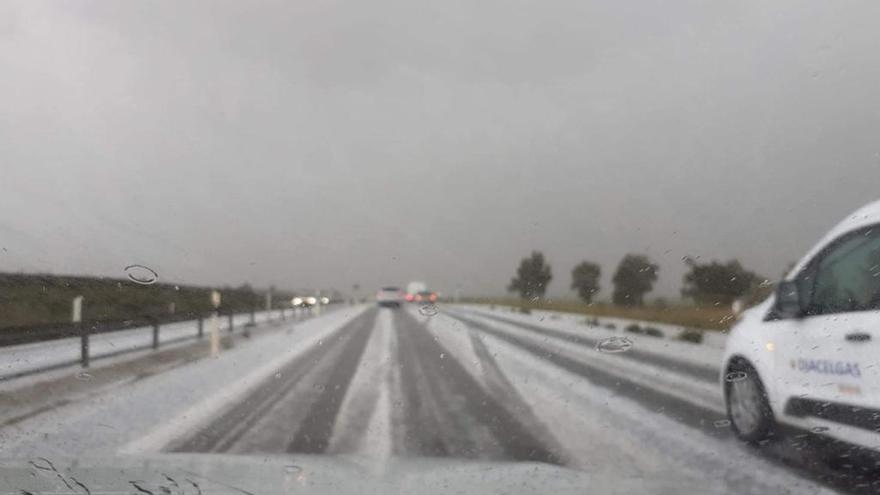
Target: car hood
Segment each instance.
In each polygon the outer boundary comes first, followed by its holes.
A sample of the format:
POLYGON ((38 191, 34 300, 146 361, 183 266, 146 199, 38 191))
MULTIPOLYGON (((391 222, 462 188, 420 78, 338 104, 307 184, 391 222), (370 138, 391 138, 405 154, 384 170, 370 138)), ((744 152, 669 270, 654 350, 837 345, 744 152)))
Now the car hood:
POLYGON ((377 463, 350 457, 312 456, 245 456, 202 454, 165 454, 153 456, 125 456, 102 459, 20 459, 0 461, 0 492, 26 495, 52 492, 85 495, 116 493, 153 495, 266 494, 323 494, 454 493, 465 494, 504 493, 508 494, 549 493, 559 494, 608 493, 688 493, 680 475, 673 479, 645 478, 634 472, 587 472, 539 463, 504 463, 435 459, 393 459, 377 463))

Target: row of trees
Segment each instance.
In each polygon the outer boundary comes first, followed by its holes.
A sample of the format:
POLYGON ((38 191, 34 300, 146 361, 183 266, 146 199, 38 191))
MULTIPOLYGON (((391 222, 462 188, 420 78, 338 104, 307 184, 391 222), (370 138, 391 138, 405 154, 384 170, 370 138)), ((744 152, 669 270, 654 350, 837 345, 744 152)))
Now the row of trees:
MULTIPOLYGON (((728 304, 758 288, 766 285, 763 278, 743 267, 739 261, 701 263, 686 257, 685 262, 690 269, 683 278, 682 296, 691 298, 699 305, 728 304)), ((645 295, 652 291, 658 278, 659 266, 643 254, 627 254, 619 263, 612 278, 612 303, 624 306, 644 306, 645 295)), ((552 278, 552 271, 542 252, 533 251, 529 257, 523 259, 508 287, 508 291, 518 293, 522 299, 531 300, 542 298, 552 278)), ((585 303, 591 303, 600 289, 601 267, 596 263, 584 261, 573 267, 570 286, 585 303)))

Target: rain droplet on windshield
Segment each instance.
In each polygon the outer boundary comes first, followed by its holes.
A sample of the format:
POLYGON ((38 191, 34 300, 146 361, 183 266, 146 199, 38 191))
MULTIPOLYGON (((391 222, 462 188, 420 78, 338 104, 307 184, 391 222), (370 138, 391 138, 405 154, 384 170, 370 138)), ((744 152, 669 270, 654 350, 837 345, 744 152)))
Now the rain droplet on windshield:
POLYGON ((614 336, 603 339, 599 341, 596 347, 597 350, 604 353, 615 353, 626 352, 633 346, 633 342, 628 337, 622 337, 614 336))
POLYGON ((726 382, 737 382, 745 380, 749 376, 743 371, 736 371, 728 373, 725 377, 726 382))
POLYGON ((722 428, 729 427, 731 423, 730 421, 726 419, 721 419, 723 420, 717 420, 713 422, 713 426, 717 428, 722 428))
POLYGON ((82 371, 78 373, 77 373, 76 377, 77 379, 85 381, 90 380, 94 377, 93 376, 92 374, 86 371, 82 371))
POLYGON ((437 315, 439 311, 435 304, 428 304, 420 307, 419 309, 419 313, 425 316, 432 316, 437 315))
POLYGON ((128 278, 133 282, 143 285, 150 285, 156 283, 158 280, 158 275, 154 270, 142 265, 135 264, 126 266, 124 270, 128 278))
POLYGON ((285 473, 292 474, 296 474, 301 472, 302 470, 301 466, 295 465, 286 465, 284 468, 285 473))
POLYGON ((830 428, 825 426, 816 426, 812 428, 811 427, 811 431, 815 433, 820 433, 824 432, 829 431, 830 428))

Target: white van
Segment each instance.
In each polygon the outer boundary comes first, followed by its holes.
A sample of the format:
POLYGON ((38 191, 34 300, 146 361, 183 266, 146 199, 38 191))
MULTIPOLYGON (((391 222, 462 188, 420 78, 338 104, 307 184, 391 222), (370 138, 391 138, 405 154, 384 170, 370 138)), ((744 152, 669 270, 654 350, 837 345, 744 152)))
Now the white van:
POLYGON ((722 385, 732 428, 741 439, 751 442, 763 441, 781 423, 875 450, 880 450, 880 204, 880 200, 862 208, 832 229, 793 269, 778 286, 775 294, 759 305, 745 312, 729 337, 723 359, 722 385))

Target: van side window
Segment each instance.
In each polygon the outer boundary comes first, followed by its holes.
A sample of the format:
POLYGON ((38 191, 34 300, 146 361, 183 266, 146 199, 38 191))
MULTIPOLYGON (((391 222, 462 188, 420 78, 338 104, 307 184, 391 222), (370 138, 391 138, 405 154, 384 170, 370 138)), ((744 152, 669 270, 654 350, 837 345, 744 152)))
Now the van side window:
POLYGON ((808 315, 819 315, 880 309, 880 228, 872 228, 844 238, 821 257, 811 270, 812 288, 809 292, 808 315))

